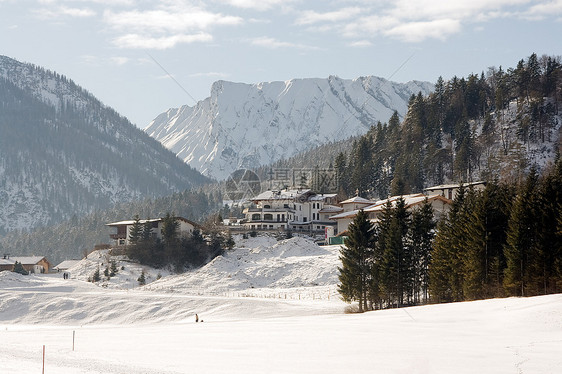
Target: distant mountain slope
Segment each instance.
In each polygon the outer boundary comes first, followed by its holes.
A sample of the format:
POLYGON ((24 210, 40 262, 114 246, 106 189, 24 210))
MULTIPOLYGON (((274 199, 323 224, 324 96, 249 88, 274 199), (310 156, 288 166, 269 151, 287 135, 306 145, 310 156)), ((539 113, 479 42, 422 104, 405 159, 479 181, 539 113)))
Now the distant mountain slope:
POLYGON ((202 184, 208 180, 113 110, 105 106, 90 94, 63 76, 29 64, 25 64, 0 55, 0 232, 13 229, 27 229, 37 226, 45 226, 78 215, 143 196, 161 196, 202 184))
POLYGON ((396 110, 400 116, 405 115, 411 95, 421 92, 425 96, 433 89, 433 85, 427 82, 394 83, 381 78, 371 76, 348 80, 332 76, 326 79, 296 79, 284 82, 248 84, 219 81, 213 84, 210 97, 198 103, 193 107, 187 106, 170 110, 160 115, 149 124, 145 131, 174 152, 183 160, 207 176, 223 180, 233 171, 239 168, 256 168, 302 152, 321 144, 340 140, 366 133, 370 127, 380 121, 386 122, 396 110))

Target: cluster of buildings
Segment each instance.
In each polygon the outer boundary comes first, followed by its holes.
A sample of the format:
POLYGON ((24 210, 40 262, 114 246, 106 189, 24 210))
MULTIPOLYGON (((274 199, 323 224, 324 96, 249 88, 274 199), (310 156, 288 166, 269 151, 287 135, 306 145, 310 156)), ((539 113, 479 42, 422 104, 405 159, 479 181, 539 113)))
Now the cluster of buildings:
MULTIPOLYGON (((288 230, 300 232, 319 233, 325 232, 327 238, 345 235, 348 227, 360 210, 367 212, 371 221, 377 223, 388 201, 393 206, 400 197, 405 200, 407 210, 413 210, 419 207, 427 200, 433 208, 436 221, 447 213, 460 186, 459 184, 449 184, 426 188, 423 193, 395 196, 380 200, 371 200, 358 196, 339 202, 336 194, 319 194, 307 189, 289 189, 274 191, 266 191, 251 199, 252 206, 244 210, 244 218, 237 223, 246 230, 288 230)), ((484 182, 468 183, 464 186, 480 189, 484 187, 484 182)))
MULTIPOLYGON (((340 242, 329 238, 341 237, 345 236, 349 225, 361 209, 367 212, 370 220, 374 223, 378 222, 383 211, 388 202, 393 206, 399 198, 404 199, 407 209, 411 211, 417 209, 426 201, 430 203, 433 209, 436 220, 440 220, 448 211, 460 186, 456 184, 433 186, 425 189, 423 193, 395 196, 380 200, 371 200, 358 196, 339 202, 336 194, 322 194, 316 193, 309 189, 294 189, 272 190, 266 191, 250 199, 251 205, 243 210, 244 218, 229 218, 225 223, 230 230, 251 231, 292 231, 314 235, 324 234, 326 242, 333 243, 340 242)), ((116 245, 128 245, 131 231, 135 221, 129 220, 106 224, 107 226, 115 228, 116 232, 110 235, 116 245)), ((196 223, 181 217, 175 217, 180 224, 179 231, 180 236, 190 236, 194 229, 199 227, 196 223)), ((152 224, 152 234, 154 238, 161 238, 163 219, 140 220, 140 224, 152 224)), ((464 186, 480 189, 484 187, 484 182, 474 182, 464 186)))
MULTIPOLYGON (((336 194, 319 194, 307 189, 290 189, 266 191, 251 199, 251 205, 243 211, 244 219, 229 219, 228 228, 245 231, 294 231, 313 235, 324 234, 326 243, 335 244, 342 243, 349 226, 360 210, 366 212, 373 223, 378 222, 387 203, 394 205, 399 198, 404 199, 406 208, 411 211, 418 209, 426 200, 432 205, 436 221, 440 219, 448 212, 460 186, 457 183, 426 188, 423 193, 395 196, 376 201, 357 196, 339 202, 336 194)), ((27 256, 11 257, 5 254, 0 260, 0 271, 13 269, 15 262, 21 263, 24 269, 31 273, 46 273, 65 270, 65 262, 54 268, 43 256, 27 256)), ((116 230, 110 236, 116 246, 125 246, 130 244, 131 231, 135 223, 134 219, 106 224, 116 230)), ((178 232, 180 236, 191 236, 195 229, 201 228, 198 224, 183 217, 175 217, 179 225, 178 232)), ((143 226, 150 225, 152 238, 162 238, 163 217, 139 221, 143 226)), ((464 185, 476 189, 484 189, 485 182, 476 182, 464 185)))

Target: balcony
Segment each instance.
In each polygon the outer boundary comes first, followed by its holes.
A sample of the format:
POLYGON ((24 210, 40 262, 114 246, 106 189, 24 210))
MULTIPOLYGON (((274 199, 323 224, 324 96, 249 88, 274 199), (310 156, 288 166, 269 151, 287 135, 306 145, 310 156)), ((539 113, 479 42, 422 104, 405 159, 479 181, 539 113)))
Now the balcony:
POLYGON ((117 240, 120 239, 125 239, 127 238, 125 233, 118 233, 116 234, 111 234, 109 235, 111 239, 117 240))

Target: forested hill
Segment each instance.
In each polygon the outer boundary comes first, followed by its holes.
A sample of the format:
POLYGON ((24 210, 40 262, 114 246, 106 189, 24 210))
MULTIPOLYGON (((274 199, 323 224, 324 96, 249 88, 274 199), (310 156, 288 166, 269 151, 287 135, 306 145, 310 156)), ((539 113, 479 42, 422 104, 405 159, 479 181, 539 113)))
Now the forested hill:
POLYGON ((207 179, 181 161, 173 154, 113 110, 105 106, 93 96, 63 76, 29 64, 25 64, 0 55, 0 233, 13 229, 28 229, 38 226, 45 226, 72 217, 144 196, 162 196, 206 183, 207 179))
POLYGON ((81 217, 73 217, 58 224, 47 227, 39 227, 29 232, 20 232, 12 231, 0 238, 0 253, 8 253, 14 256, 19 255, 38 254, 46 256, 53 266, 66 259, 78 259, 83 257, 85 251, 93 249, 96 244, 110 243, 109 233, 114 233, 114 229, 104 226, 108 223, 133 218, 138 214, 141 219, 163 217, 169 212, 192 220, 201 222, 210 214, 218 211, 222 205, 222 195, 217 185, 210 185, 199 189, 174 193, 168 196, 156 198, 147 198, 126 203, 118 204, 110 208, 96 211, 81 217))
POLYGON ((397 115, 393 115, 387 123, 374 125, 368 133, 353 143, 350 151, 340 153, 333 162, 339 176, 339 186, 348 196, 358 191, 366 197, 382 197, 420 191, 425 187, 450 182, 499 179, 510 182, 518 182, 527 174, 531 166, 535 166, 539 171, 554 161, 560 151, 562 117, 560 111, 562 104, 562 65, 560 57, 538 56, 534 54, 519 62, 514 69, 490 68, 486 73, 472 74, 465 78, 454 77, 446 82, 440 77, 435 86, 435 91, 428 96, 412 95, 406 117, 401 124, 397 115))

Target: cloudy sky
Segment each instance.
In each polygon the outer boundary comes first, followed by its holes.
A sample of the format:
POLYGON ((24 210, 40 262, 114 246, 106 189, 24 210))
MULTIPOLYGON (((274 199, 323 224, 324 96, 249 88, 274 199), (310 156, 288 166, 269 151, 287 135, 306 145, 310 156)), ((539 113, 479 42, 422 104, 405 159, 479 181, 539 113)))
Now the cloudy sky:
POLYGON ((140 127, 144 127, 157 115, 169 108, 194 103, 209 96, 212 81, 223 80, 249 83, 335 75, 344 78, 374 75, 400 82, 423 79, 434 83, 440 75, 445 79, 484 71, 491 66, 514 67, 519 60, 532 54, 562 55, 562 0, 206 0, 162 0, 144 1, 120 0, 0 0, 0 54, 46 67, 69 77, 140 127))

